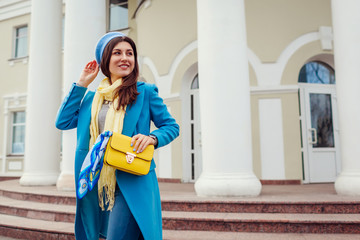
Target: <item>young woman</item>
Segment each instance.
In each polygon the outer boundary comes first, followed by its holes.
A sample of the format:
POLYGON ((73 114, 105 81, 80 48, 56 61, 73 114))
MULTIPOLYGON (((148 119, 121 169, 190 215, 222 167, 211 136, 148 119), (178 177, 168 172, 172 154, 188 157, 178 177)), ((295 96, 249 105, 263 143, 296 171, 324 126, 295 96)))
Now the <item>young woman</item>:
MULTIPOLYGON (((86 155, 100 133, 108 130, 120 133, 132 137, 132 144, 135 152, 141 152, 149 145, 153 145, 157 148, 164 146, 174 140, 179 134, 179 126, 169 113, 166 106, 158 95, 157 86, 138 81, 139 70, 137 60, 137 53, 135 43, 129 38, 118 32, 111 32, 103 36, 99 41, 96 48, 96 60, 89 62, 82 71, 79 81, 73 84, 68 95, 64 100, 59 110, 56 122, 57 128, 64 130, 77 128, 77 144, 75 160, 75 179, 77 189, 80 170, 86 155), (87 91, 87 87, 95 78, 99 71, 99 64, 101 70, 106 77, 100 84, 96 92, 87 91), (150 121, 158 128, 150 133, 150 121)), ((102 237, 109 240, 134 239, 162 240, 162 223, 160 197, 155 169, 155 164, 152 160, 149 174, 143 176, 139 176, 117 170, 104 164, 96 187, 82 198, 77 200, 76 209, 75 231, 76 239, 83 240, 97 240, 102 237)))

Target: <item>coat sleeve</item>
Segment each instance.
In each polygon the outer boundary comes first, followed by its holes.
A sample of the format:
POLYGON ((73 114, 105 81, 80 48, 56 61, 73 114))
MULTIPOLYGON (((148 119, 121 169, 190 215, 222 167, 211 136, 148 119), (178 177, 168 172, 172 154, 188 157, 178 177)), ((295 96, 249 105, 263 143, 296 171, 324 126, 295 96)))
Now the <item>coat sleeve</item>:
POLYGON ((55 124, 58 129, 62 130, 66 130, 76 128, 77 126, 79 111, 81 104, 83 98, 87 90, 87 88, 79 86, 78 86, 74 83, 73 83, 70 90, 68 94, 64 99, 62 104, 58 112, 55 124))
POLYGON ((150 100, 149 98, 150 104, 150 111, 151 119, 155 125, 158 129, 154 130, 149 134, 156 136, 158 140, 157 148, 167 145, 177 137, 179 136, 179 126, 169 112, 166 105, 164 104, 163 100, 158 94, 158 88, 154 85, 150 85, 150 100))

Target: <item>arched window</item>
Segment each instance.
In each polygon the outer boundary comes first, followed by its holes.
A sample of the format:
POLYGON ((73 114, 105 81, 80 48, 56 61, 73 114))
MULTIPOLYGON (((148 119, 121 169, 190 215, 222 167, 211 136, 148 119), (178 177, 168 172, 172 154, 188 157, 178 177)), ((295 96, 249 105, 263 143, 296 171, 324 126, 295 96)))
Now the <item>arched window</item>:
POLYGON ((193 80, 191 84, 191 89, 199 89, 199 82, 198 75, 196 75, 193 80))
POLYGON ((298 82, 301 83, 322 84, 335 84, 335 77, 334 70, 328 65, 322 62, 309 62, 302 67, 300 71, 298 82))

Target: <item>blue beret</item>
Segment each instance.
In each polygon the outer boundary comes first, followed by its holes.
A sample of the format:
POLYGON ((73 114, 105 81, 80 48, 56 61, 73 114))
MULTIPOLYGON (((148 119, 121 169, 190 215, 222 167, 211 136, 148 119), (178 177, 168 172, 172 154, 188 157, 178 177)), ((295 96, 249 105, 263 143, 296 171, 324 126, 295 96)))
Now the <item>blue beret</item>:
POLYGON ((96 46, 95 53, 95 57, 98 64, 100 65, 100 64, 104 50, 106 46, 112 39, 117 37, 121 37, 125 36, 123 33, 119 32, 110 32, 101 37, 96 46))

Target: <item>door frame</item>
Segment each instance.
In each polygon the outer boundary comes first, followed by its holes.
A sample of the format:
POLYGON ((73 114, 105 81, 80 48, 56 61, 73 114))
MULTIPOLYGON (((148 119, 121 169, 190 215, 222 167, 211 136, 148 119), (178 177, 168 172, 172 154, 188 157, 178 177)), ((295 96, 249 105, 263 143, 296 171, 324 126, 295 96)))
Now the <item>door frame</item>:
POLYGON ((191 178, 191 153, 190 155, 191 147, 191 141, 190 143, 191 137, 190 107, 191 101, 190 103, 191 84, 197 74, 198 76, 198 63, 193 63, 195 64, 191 65, 185 73, 182 79, 181 101, 182 109, 182 123, 181 127, 182 151, 182 182, 195 182, 191 178))
POLYGON ((336 161, 336 175, 340 175, 341 169, 340 146, 339 135, 338 112, 337 107, 336 88, 335 84, 319 84, 299 83, 299 92, 300 114, 301 140, 302 144, 301 153, 302 151, 303 167, 303 183, 312 183, 310 177, 310 162, 309 137, 308 124, 311 124, 310 115, 310 107, 306 98, 309 93, 324 93, 331 94, 332 104, 332 109, 334 140, 336 155, 335 153, 336 161))
MULTIPOLYGON (((194 127, 193 132, 194 149, 190 149, 190 154, 194 154, 194 179, 192 179, 192 164, 189 165, 191 165, 190 172, 190 182, 195 182, 200 176, 202 172, 202 158, 201 137, 201 123, 200 112, 199 93, 199 89, 191 89, 190 92, 190 96, 193 100, 193 114, 194 119, 190 119, 190 127, 192 123, 194 127)), ((189 131, 192 131, 191 127, 189 131)), ((192 134, 189 135, 192 136, 192 134)))
POLYGON ((302 148, 301 148, 303 163, 303 183, 311 183, 310 174, 310 161, 309 138, 310 135, 308 129, 309 129, 308 125, 311 122, 310 117, 310 107, 306 98, 309 93, 324 93, 331 94, 332 104, 332 111, 334 136, 334 140, 336 155, 335 153, 336 161, 336 175, 339 175, 341 171, 340 144, 339 137, 339 132, 338 113, 337 109, 336 88, 335 84, 327 85, 329 84, 319 84, 299 83, 299 96, 300 106, 301 136, 302 148))

